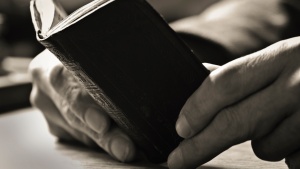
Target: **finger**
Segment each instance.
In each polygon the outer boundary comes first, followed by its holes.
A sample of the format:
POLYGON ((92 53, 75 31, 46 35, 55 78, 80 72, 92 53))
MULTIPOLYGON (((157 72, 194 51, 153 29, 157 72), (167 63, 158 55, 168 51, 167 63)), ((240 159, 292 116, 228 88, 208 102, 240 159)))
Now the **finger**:
POLYGON ((290 96, 280 89, 280 86, 274 84, 259 92, 250 96, 246 99, 224 109, 219 112, 208 126, 202 131, 193 137, 186 140, 176 149, 173 152, 169 157, 168 162, 171 169, 177 169, 183 166, 193 168, 207 162, 225 150, 232 146, 243 142, 247 140, 258 139, 269 133, 275 127, 287 116, 293 111, 291 104, 291 100, 290 96), (281 96, 280 98, 273 96, 281 96))
POLYGON ((255 153, 258 157, 264 160, 271 161, 279 161, 283 159, 297 150, 300 149, 300 134, 299 136, 300 126, 299 122, 300 116, 300 112, 294 114, 286 119, 276 128, 269 134, 266 136, 260 139, 252 141, 252 146, 255 153))
POLYGON ((50 98, 35 85, 33 85, 32 91, 30 97, 31 103, 38 108, 39 108, 45 117, 48 124, 49 129, 50 133, 62 139, 70 141, 72 140, 76 140, 85 144, 85 145, 94 147, 96 145, 95 144, 92 139, 91 139, 86 135, 82 133, 68 125, 68 124, 62 116, 57 108, 50 98))
POLYGON ((176 130, 181 137, 188 138, 203 129, 212 119, 216 114, 218 112, 225 107, 245 98, 249 95, 264 88, 274 81, 281 72, 286 61, 283 56, 275 59, 276 56, 283 55, 284 51, 279 54, 278 48, 282 50, 283 43, 278 43, 254 54, 235 60, 213 71, 192 96, 186 102, 181 111, 176 124, 176 130))
POLYGON ((32 90, 30 96, 30 100, 31 104, 41 110, 41 111, 47 120, 55 121, 58 126, 63 126, 67 124, 63 117, 62 117, 60 113, 53 102, 52 101, 46 94, 37 87, 37 85, 33 84, 32 90))
MULTIPOLYGON (((49 76, 50 83, 55 93, 51 93, 51 97, 56 100, 57 107, 65 108, 69 107, 71 112, 84 123, 88 125, 89 128, 100 134, 104 132, 109 129, 110 123, 110 119, 106 112, 99 106, 96 103, 92 98, 87 92, 68 70, 62 66, 55 66, 52 70, 49 76)), ((67 111, 61 110, 63 113, 67 111)))
POLYGON ((51 61, 51 59, 46 63, 47 67, 45 69, 43 65, 38 65, 40 64, 39 60, 43 60, 44 55, 47 51, 38 56, 35 60, 36 63, 33 62, 31 66, 31 71, 35 79, 35 83, 38 84, 40 89, 46 93, 54 102, 59 112, 67 122, 71 128, 76 129, 87 135, 94 140, 97 144, 119 160, 122 161, 130 161, 134 158, 136 150, 132 141, 119 129, 115 127, 110 127, 110 120, 106 114, 101 110, 97 109, 100 107, 90 100, 92 98, 86 98, 87 94, 71 75, 70 77, 69 74, 58 61, 51 61), (95 127, 99 131, 99 128, 103 130, 99 132, 94 132, 95 127), (96 109, 91 110, 88 108, 96 108, 96 109), (104 122, 99 121, 103 118, 104 122))
POLYGON ((89 147, 98 147, 98 145, 87 135, 67 125, 63 127, 56 125, 56 122, 55 122, 48 120, 47 121, 48 126, 51 134, 59 138, 60 140, 70 142, 77 142, 89 147))
POLYGON ((220 66, 213 64, 207 63, 203 63, 203 64, 208 70, 212 72, 213 71, 220 67, 220 66))
POLYGON ((30 70, 33 79, 33 83, 37 85, 44 93, 51 97, 51 99, 55 101, 57 107, 61 107, 68 102, 74 110, 76 110, 78 116, 82 121, 84 118, 84 114, 85 110, 89 112, 87 117, 93 117, 93 119, 99 120, 99 123, 87 123, 96 131, 103 128, 98 124, 102 124, 105 122, 109 122, 108 117, 104 115, 101 115, 104 117, 100 117, 95 114, 92 108, 96 106, 95 105, 93 101, 85 91, 75 79, 65 68, 57 58, 51 53, 47 50, 45 50, 35 58, 33 60, 30 65, 30 70), (87 110, 87 106, 91 108, 91 110, 87 110), (86 106, 81 106, 85 104, 89 104, 86 106), (100 122, 102 118, 104 122, 100 122))
POLYGON ((107 130, 101 133, 98 133, 92 130, 76 116, 72 113, 70 109, 68 111, 63 113, 63 115, 70 126, 84 133, 94 140, 97 144, 112 156, 116 158, 118 160, 124 162, 132 161, 135 157, 136 151, 136 149, 131 139, 123 132, 118 128, 116 126, 112 126, 107 130))
POLYGON ((119 127, 114 126, 106 133, 98 138, 96 142, 112 156, 119 160, 123 162, 128 162, 134 160, 136 156, 136 148, 131 139, 122 131, 118 128, 119 127))
MULTIPOLYGON (((115 127, 105 126, 106 130, 102 130, 102 132, 96 132, 93 130, 73 113, 71 108, 69 106, 67 102, 66 105, 60 105, 61 109, 63 107, 60 111, 66 120, 69 125, 73 128, 78 130, 85 134, 91 138, 102 148, 107 152, 118 160, 125 162, 130 161, 132 161, 135 157, 136 152, 135 154, 136 149, 133 143, 130 138, 119 129, 115 127)), ((92 116, 87 118, 87 122, 90 117, 91 122, 91 124, 93 120, 93 123, 97 123, 97 119, 93 119, 92 116)), ((98 112, 94 112, 94 116, 98 116, 99 114, 98 112)), ((88 112, 87 112, 87 114, 92 114, 88 112)), ((110 123, 106 123, 104 124, 108 124, 110 123)), ((64 102, 66 101, 61 101, 64 102)), ((102 119, 101 117, 100 120, 102 119)))
POLYGON ((31 62, 29 66, 29 70, 30 74, 32 77, 33 83, 38 84, 40 89, 41 89, 46 93, 50 91, 51 91, 48 80, 46 76, 49 70, 56 66, 62 66, 61 62, 50 52, 47 50, 45 50, 42 52, 34 58, 31 62))
POLYGON ((286 164, 288 165, 289 169, 299 169, 300 167, 300 151, 298 151, 294 153, 286 158, 286 164))

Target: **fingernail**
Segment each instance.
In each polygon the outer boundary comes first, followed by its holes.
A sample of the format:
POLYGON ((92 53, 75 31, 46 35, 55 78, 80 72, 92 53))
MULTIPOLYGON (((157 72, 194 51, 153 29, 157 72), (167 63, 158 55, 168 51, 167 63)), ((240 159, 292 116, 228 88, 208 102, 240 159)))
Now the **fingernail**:
POLYGON ((104 133, 109 127, 109 119, 108 119, 101 115, 101 114, 100 110, 94 108, 90 108, 86 111, 85 116, 85 121, 89 127, 97 133, 100 134, 104 133))
POLYGON ((127 161, 130 153, 129 150, 130 152, 130 147, 128 142, 130 142, 127 139, 121 136, 117 136, 112 142, 111 149, 112 153, 116 159, 121 160, 119 161, 125 162, 127 161))
POLYGON ((179 169, 183 168, 182 160, 182 156, 181 155, 180 150, 176 150, 174 151, 169 155, 168 160, 168 167, 171 169, 179 169))
POLYGON ((179 136, 183 137, 184 138, 188 138, 192 136, 192 132, 189 124, 183 112, 180 116, 176 123, 176 130, 179 136))

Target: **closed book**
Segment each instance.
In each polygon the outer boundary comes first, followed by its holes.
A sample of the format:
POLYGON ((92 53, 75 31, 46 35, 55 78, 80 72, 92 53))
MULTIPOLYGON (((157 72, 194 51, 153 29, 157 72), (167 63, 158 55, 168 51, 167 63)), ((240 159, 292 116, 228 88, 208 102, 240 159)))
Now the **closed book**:
POLYGON ((97 103, 107 112, 120 128, 126 132, 143 152, 151 162, 159 163, 165 161, 172 150, 180 143, 181 139, 177 134, 175 128, 176 120, 183 105, 188 98, 200 85, 209 73, 193 53, 169 26, 159 14, 144 0, 95 0, 67 16, 60 5, 55 0, 32 0, 31 9, 33 20, 37 34, 38 41, 53 53, 75 77, 77 77, 97 103))

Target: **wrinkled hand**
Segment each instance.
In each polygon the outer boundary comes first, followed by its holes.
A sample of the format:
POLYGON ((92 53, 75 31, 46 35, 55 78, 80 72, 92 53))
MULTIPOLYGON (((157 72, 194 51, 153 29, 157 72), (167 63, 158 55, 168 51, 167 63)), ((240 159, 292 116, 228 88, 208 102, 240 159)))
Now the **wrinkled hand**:
POLYGON ((131 139, 112 123, 111 120, 103 109, 95 102, 81 85, 65 68, 56 58, 53 54, 46 50, 36 57, 30 64, 30 71, 33 81, 33 87, 31 95, 31 100, 32 104, 41 110, 47 121, 51 133, 61 139, 72 141, 76 140, 90 146, 99 146, 115 158, 121 161, 130 161, 134 159, 136 149, 131 139))
POLYGON ((176 124, 176 129, 179 135, 186 139, 170 154, 168 161, 169 167, 173 169, 186 168, 194 168, 207 162, 219 154, 232 146, 248 140, 252 140, 252 147, 256 155, 263 160, 276 161, 286 158, 286 161, 290 168, 300 168, 300 133, 300 37, 279 42, 263 50, 233 61, 213 71, 199 88, 188 100, 182 109, 176 124))

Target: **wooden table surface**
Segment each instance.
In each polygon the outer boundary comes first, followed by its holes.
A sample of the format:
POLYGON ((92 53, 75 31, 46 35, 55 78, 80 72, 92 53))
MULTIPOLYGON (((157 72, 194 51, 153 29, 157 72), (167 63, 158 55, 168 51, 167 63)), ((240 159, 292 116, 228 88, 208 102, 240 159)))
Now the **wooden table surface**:
MULTIPOLYGON (((130 164, 119 163, 111 158, 104 152, 92 150, 84 147, 72 145, 68 145, 57 143, 55 138, 49 134, 46 123, 41 114, 38 110, 32 108, 28 108, 0 115, 0 169, 150 169, 159 168, 163 169, 167 168, 165 164, 159 165, 147 164, 142 162, 130 164)), ((198 168, 201 169, 253 169, 257 168, 262 169, 287 169, 287 168, 283 161, 274 163, 262 161, 255 157, 251 149, 249 141, 240 145, 233 147, 220 155, 208 163, 198 168)))

